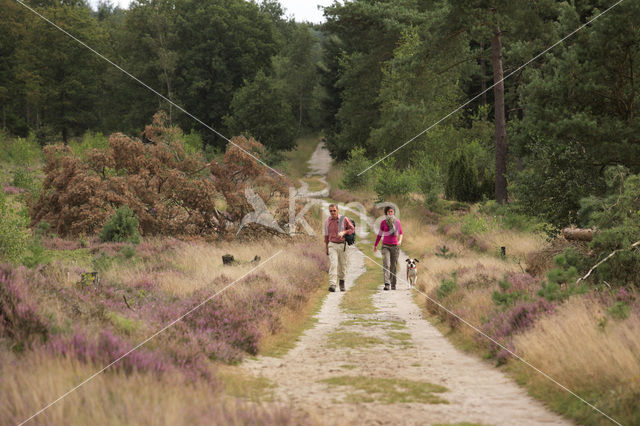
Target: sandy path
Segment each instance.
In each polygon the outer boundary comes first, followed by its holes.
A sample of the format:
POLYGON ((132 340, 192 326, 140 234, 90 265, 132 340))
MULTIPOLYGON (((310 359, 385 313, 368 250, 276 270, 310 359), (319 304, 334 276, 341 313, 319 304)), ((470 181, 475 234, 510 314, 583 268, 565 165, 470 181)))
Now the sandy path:
MULTIPOLYGON (((509 378, 491 365, 457 350, 427 321, 422 319, 420 310, 413 301, 412 291, 406 283, 399 282, 397 291, 378 291, 372 300, 378 313, 365 315, 346 314, 339 305, 345 293, 329 293, 317 315, 318 324, 302 336, 295 348, 282 358, 261 357, 244 362, 241 368, 254 375, 266 377, 278 386, 274 391, 275 399, 289 405, 296 411, 308 414, 313 421, 322 424, 423 424, 467 422, 501 425, 570 424, 530 397, 509 378), (348 402, 349 387, 330 387, 319 380, 346 375, 363 377, 418 380, 444 386, 449 390, 436 395, 449 402, 445 404, 348 402), (348 331, 376 337, 382 341, 378 344, 351 348, 330 346, 328 342, 332 334, 340 331, 348 331), (402 342, 390 337, 390 323, 402 327, 398 332, 410 333, 410 339, 402 342)), ((365 256, 358 250, 351 246, 349 274, 346 281, 347 293, 355 280, 364 270, 365 256)), ((400 278, 405 276, 405 266, 401 261, 400 278)))

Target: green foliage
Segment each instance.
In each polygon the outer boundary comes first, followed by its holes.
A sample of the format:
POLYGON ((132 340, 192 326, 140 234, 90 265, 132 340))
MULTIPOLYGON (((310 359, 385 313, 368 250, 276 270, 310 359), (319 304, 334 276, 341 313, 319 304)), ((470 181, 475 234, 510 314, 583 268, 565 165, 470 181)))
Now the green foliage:
POLYGON ((91 149, 109 149, 109 144, 108 137, 105 137, 102 133, 98 132, 95 133, 88 131, 83 134, 82 139, 77 142, 68 143, 70 147, 76 156, 82 155, 87 151, 91 149))
POLYGON ((121 253, 124 257, 126 259, 130 259, 134 257, 136 253, 136 250, 134 246, 126 246, 121 249, 121 253))
POLYGON ((342 181, 340 185, 342 189, 355 189, 364 187, 368 184, 373 173, 372 171, 368 171, 359 176, 357 176, 371 165, 371 161, 366 157, 364 148, 356 147, 350 151, 348 159, 343 165, 344 172, 342 181))
POLYGON ((193 154, 203 152, 203 143, 201 135, 197 132, 192 130, 189 134, 185 134, 183 137, 184 141, 184 148, 187 154, 193 154))
POLYGON ((607 310, 614 319, 622 320, 628 318, 631 311, 630 307, 624 301, 618 301, 607 310))
POLYGON ((29 254, 24 254, 21 260, 23 265, 29 268, 34 268, 40 265, 47 264, 51 262, 51 256, 43 246, 40 238, 37 236, 31 240, 27 247, 27 248, 29 254))
POLYGON ((233 135, 239 135, 252 136, 268 148, 275 150, 292 150, 295 146, 295 139, 296 127, 294 119, 291 113, 291 107, 285 99, 283 88, 273 79, 260 70, 252 81, 245 81, 245 85, 236 92, 230 105, 230 114, 225 116, 225 124, 233 135))
POLYGON ((437 288, 436 293, 438 299, 442 299, 449 295, 457 289, 457 272, 453 272, 450 279, 443 279, 440 286, 437 288))
POLYGON ((117 209, 115 213, 105 224, 100 233, 100 240, 103 242, 130 242, 136 244, 140 241, 140 237, 138 229, 139 223, 138 217, 134 213, 128 206, 122 206, 117 209))
POLYGON ((537 294, 549 301, 562 301, 575 294, 581 294, 586 292, 587 288, 584 283, 580 284, 575 283, 578 277, 578 270, 576 266, 579 265, 580 257, 576 251, 572 249, 568 249, 558 255, 553 259, 557 267, 550 270, 547 274, 547 281, 543 282, 541 290, 537 294))
POLYGON ((493 292, 492 297, 493 302, 504 309, 514 305, 517 301, 526 300, 526 295, 523 290, 509 291, 513 285, 506 279, 504 279, 498 282, 500 289, 501 290, 493 292))
POLYGON ((435 254, 436 256, 441 257, 446 259, 455 257, 455 254, 450 252, 450 249, 445 245, 440 246, 442 247, 437 247, 437 251, 438 250, 435 254))
POLYGON ((544 227, 544 223, 537 218, 523 213, 519 210, 517 205, 509 204, 500 204, 493 200, 488 200, 480 206, 479 211, 497 219, 502 227, 522 232, 536 232, 541 231, 544 227))
POLYGON ((29 240, 29 234, 27 230, 28 219, 18 213, 4 193, 0 191, 0 259, 4 261, 17 261, 23 256, 29 240))
POLYGON ((620 285, 636 283, 640 272, 640 252, 631 248, 632 244, 640 240, 640 199, 638 195, 640 191, 640 175, 629 175, 626 169, 619 167, 610 167, 605 170, 605 181, 608 187, 609 195, 602 197, 590 197, 582 200, 579 215, 584 226, 595 226, 599 231, 595 234, 590 246, 596 255, 590 261, 595 264, 599 260, 616 250, 620 250, 606 262, 600 265, 594 273, 599 280, 620 285))
POLYGON ((417 172, 416 169, 400 169, 396 167, 390 162, 384 162, 375 167, 375 177, 374 190, 380 199, 391 196, 402 196, 418 190, 416 176, 417 172))
POLYGON ((489 225, 483 215, 475 214, 468 214, 464 216, 462 221, 461 232, 467 236, 471 236, 481 234, 487 232, 489 229, 489 225))
POLYGON ((425 196, 425 204, 430 207, 434 207, 439 199, 439 195, 442 189, 442 177, 439 169, 437 165, 425 159, 419 162, 417 169, 417 185, 419 192, 425 196))
POLYGON ((480 200, 482 195, 476 170, 468 156, 464 151, 459 151, 458 155, 450 161, 447 171, 447 178, 445 186, 445 194, 447 198, 465 202, 475 202, 480 200))
POLYGON ((42 151, 35 137, 35 134, 31 132, 27 138, 18 137, 13 139, 7 136, 4 132, 0 132, 0 153, 1 159, 5 162, 25 167, 34 164, 42 159, 42 151))

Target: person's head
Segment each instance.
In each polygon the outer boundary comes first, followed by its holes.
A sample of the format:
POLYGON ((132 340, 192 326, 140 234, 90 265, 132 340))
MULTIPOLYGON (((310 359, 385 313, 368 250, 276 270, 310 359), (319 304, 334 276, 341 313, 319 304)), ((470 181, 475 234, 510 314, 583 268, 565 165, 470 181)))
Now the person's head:
POLYGON ((384 211, 385 215, 389 216, 393 216, 395 213, 394 208, 391 206, 386 206, 384 209, 384 211))
POLYGON ((332 204, 329 205, 329 212, 331 216, 331 217, 335 218, 338 217, 338 207, 337 205, 332 203, 332 204))

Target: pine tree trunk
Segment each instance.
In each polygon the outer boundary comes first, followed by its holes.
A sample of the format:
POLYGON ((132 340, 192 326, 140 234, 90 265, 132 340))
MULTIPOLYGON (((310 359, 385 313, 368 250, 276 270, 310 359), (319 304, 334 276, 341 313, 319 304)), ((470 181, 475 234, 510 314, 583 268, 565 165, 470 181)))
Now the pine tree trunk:
POLYGON ((492 59, 494 82, 494 105, 495 127, 495 138, 496 150, 495 154, 496 164, 495 189, 495 197, 497 202, 503 205, 507 200, 506 166, 507 152, 507 143, 504 92, 503 75, 501 48, 501 34, 499 24, 496 20, 492 42, 492 59))
POLYGON ((484 56, 485 48, 484 41, 481 41, 480 44, 481 54, 480 65, 481 91, 482 95, 481 97, 482 107, 486 106, 487 102, 486 89, 486 73, 485 68, 486 62, 484 56))

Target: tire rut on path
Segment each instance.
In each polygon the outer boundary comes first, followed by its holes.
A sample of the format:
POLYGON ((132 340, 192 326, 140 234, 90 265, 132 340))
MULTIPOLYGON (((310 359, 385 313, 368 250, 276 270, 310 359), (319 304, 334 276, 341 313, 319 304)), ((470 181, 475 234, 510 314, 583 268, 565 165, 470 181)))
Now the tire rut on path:
MULTIPOLYGON (((264 377, 275 383, 274 399, 288 405, 297 413, 308 416, 313 423, 332 425, 353 424, 423 424, 467 422, 498 425, 558 425, 570 423, 545 408, 542 404, 530 397, 507 376, 487 363, 459 351, 432 325, 422 318, 420 309, 414 302, 411 288, 400 278, 397 291, 377 291, 373 297, 375 314, 348 314, 339 305, 346 293, 329 293, 317 315, 317 324, 301 336, 296 346, 282 358, 261 357, 245 361, 240 367, 250 374, 264 377), (418 380, 446 387, 446 391, 436 395, 447 403, 398 402, 389 404, 380 401, 381 395, 373 394, 374 402, 357 402, 350 399, 353 390, 348 387, 330 387, 321 380, 350 375, 357 378, 418 380), (329 344, 331 336, 345 331, 375 338, 377 343, 349 348, 329 344), (397 341, 390 329, 404 334, 404 340, 397 341)), ((347 293, 353 286, 355 281, 365 270, 366 255, 354 247, 349 247, 350 265, 346 281, 347 293)), ((399 277, 405 277, 406 263, 400 262, 399 277)), ((403 253, 399 260, 406 259, 403 253)))

